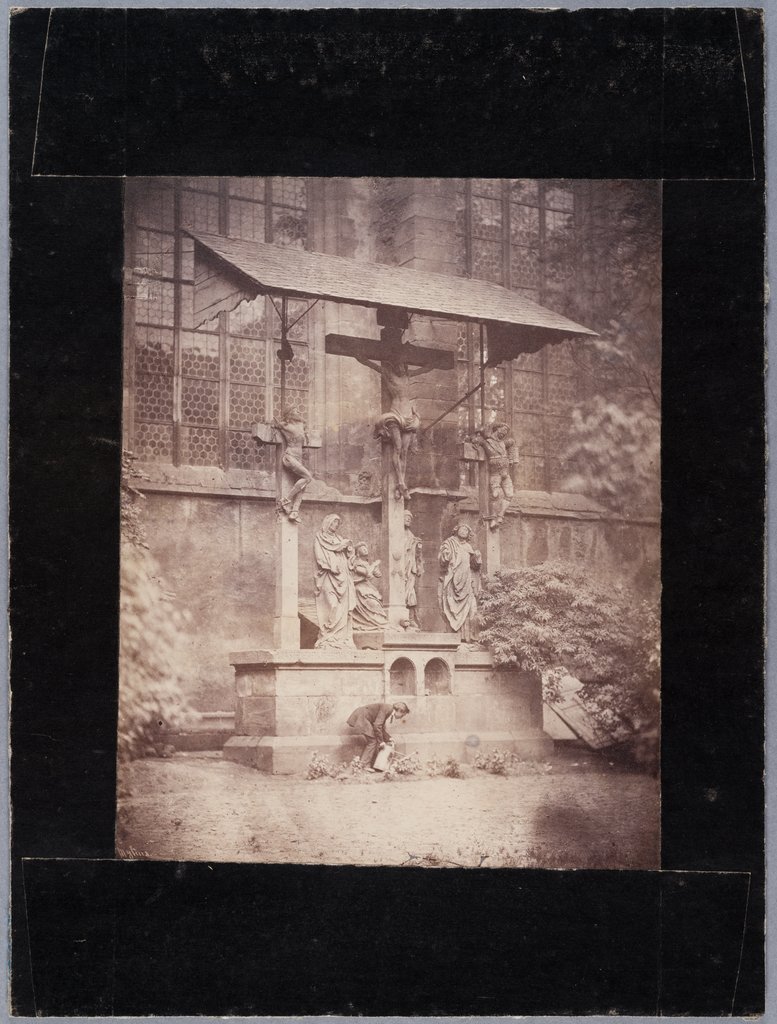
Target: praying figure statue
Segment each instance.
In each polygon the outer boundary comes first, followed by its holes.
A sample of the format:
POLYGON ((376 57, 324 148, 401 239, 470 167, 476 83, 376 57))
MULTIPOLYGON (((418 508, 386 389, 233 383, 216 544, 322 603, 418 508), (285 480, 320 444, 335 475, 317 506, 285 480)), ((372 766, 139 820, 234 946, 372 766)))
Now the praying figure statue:
POLYGON ((451 630, 460 633, 462 642, 468 644, 473 642, 477 611, 477 576, 482 564, 481 552, 472 547, 471 541, 473 534, 471 528, 462 522, 456 526, 451 536, 444 541, 439 550, 440 577, 438 587, 438 595, 441 611, 451 630))
POLYGON ((353 648, 353 614, 356 603, 356 591, 351 570, 351 562, 355 553, 352 542, 338 533, 342 518, 336 514, 330 514, 324 518, 322 525, 314 540, 314 552, 317 569, 314 579, 314 590, 319 628, 319 634, 315 648, 353 648))
POLYGON ((313 479, 313 475, 303 462, 303 446, 308 440, 305 424, 301 417, 289 410, 284 410, 280 420, 274 418, 271 425, 283 438, 282 466, 294 479, 293 485, 286 496, 278 495, 278 510, 286 514, 289 520, 294 522, 299 521, 299 512, 304 492, 313 479))
POLYGON ((489 528, 496 529, 503 523, 505 513, 514 494, 514 490, 511 475, 511 467, 517 460, 515 450, 516 444, 509 427, 505 422, 499 422, 485 426, 466 439, 484 452, 489 478, 489 488, 491 500, 489 528))
POLYGON ((405 603, 408 613, 405 628, 411 631, 421 631, 421 626, 418 618, 417 609, 418 604, 417 589, 419 579, 424 570, 421 540, 413 534, 411 527, 413 519, 412 512, 404 511, 404 561, 405 603))
POLYGON ((382 601, 382 595, 373 581, 381 578, 380 560, 370 561, 368 545, 364 542, 360 542, 356 545, 354 558, 351 563, 351 571, 354 579, 356 602, 353 613, 353 628, 355 632, 372 632, 385 630, 388 624, 388 619, 382 601))
POLYGON ((375 424, 374 438, 391 443, 392 448, 391 455, 396 477, 395 497, 409 499, 410 495, 406 481, 407 457, 409 450, 416 450, 420 421, 411 393, 411 378, 430 371, 430 366, 410 370, 407 363, 375 362, 369 359, 357 356, 358 361, 379 374, 389 394, 391 402, 389 411, 382 414, 375 424))

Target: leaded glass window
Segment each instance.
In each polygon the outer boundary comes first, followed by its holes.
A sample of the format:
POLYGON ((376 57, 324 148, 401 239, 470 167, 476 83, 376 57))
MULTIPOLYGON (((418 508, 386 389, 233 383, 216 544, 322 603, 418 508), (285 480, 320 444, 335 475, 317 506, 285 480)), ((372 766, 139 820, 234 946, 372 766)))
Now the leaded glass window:
MULTIPOLYGON (((184 229, 282 245, 307 245, 307 181, 301 177, 245 178, 202 178, 154 179, 128 184, 128 256, 134 287, 130 292, 134 326, 129 358, 134 387, 127 432, 129 445, 141 460, 250 470, 272 468, 272 451, 259 448, 251 437, 252 424, 280 412, 279 366, 274 354, 280 334, 279 317, 269 298, 245 302, 232 311, 196 328, 193 321, 194 243, 184 229)), ((296 359, 288 365, 286 403, 307 418, 310 374, 308 325, 304 317, 290 332, 296 359)), ((289 319, 298 316, 307 304, 289 302, 289 319)))
MULTIPOLYGON (((578 239, 576 223, 576 189, 573 182, 520 179, 468 179, 456 183, 456 263, 459 274, 504 285, 552 309, 565 310, 574 284, 578 239)), ((516 482, 521 489, 558 489, 564 473, 560 458, 571 426, 571 412, 578 399, 578 377, 569 342, 515 359, 514 363, 487 372, 483 402, 477 393, 458 411, 460 436, 478 426, 484 415, 489 422, 502 418, 512 423, 520 454, 516 482)), ((477 381, 479 353, 475 327, 460 326, 457 364, 461 394, 477 381)), ((461 482, 471 482, 471 472, 464 470, 461 482)))

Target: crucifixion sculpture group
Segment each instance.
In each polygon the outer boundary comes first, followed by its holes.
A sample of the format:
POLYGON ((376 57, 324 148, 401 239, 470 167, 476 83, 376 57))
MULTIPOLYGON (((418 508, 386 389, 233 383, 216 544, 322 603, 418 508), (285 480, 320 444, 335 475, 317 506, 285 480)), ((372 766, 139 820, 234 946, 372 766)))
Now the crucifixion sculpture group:
MULTIPOLYGON (((424 571, 422 541, 413 533, 413 514, 409 511, 408 456, 416 451, 422 426, 412 392, 412 380, 435 369, 453 369, 453 354, 442 350, 416 346, 401 340, 410 320, 406 311, 382 308, 378 312, 381 340, 327 334, 326 352, 351 357, 381 377, 382 411, 374 423, 374 437, 381 442, 383 452, 382 529, 381 557, 372 559, 368 544, 342 535, 342 518, 337 514, 326 515, 314 539, 314 592, 319 631, 317 648, 353 648, 354 634, 423 629, 418 614, 420 581, 424 571), (385 601, 379 585, 385 583, 385 601)), ((282 646, 299 646, 297 586, 298 561, 297 532, 302 501, 315 476, 304 462, 304 450, 321 446, 317 438, 309 436, 302 416, 282 406, 280 416, 254 427, 256 441, 276 446, 276 502, 280 548, 278 598, 276 605, 276 644, 282 646)), ((473 530, 467 523, 458 523, 439 548, 438 606, 447 628, 459 634, 464 644, 475 640, 481 552, 473 545, 473 530)), ((485 425, 465 439, 464 459, 481 462, 481 516, 491 532, 499 529, 513 494, 511 470, 515 460, 515 443, 506 424, 485 425)), ((292 358, 282 347, 278 358, 292 358)))

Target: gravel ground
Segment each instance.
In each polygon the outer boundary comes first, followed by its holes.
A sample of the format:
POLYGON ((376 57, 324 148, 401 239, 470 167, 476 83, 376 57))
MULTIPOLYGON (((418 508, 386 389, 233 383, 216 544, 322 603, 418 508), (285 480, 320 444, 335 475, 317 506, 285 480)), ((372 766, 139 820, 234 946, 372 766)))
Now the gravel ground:
POLYGON ((154 859, 379 865, 454 866, 518 866, 560 868, 657 868, 659 864, 659 782, 650 776, 621 770, 600 757, 577 751, 539 765, 521 765, 506 778, 463 767, 464 778, 415 776, 392 783, 375 774, 344 780, 269 776, 225 760, 218 753, 178 754, 168 759, 147 759, 124 766, 120 775, 117 826, 117 856, 154 859))

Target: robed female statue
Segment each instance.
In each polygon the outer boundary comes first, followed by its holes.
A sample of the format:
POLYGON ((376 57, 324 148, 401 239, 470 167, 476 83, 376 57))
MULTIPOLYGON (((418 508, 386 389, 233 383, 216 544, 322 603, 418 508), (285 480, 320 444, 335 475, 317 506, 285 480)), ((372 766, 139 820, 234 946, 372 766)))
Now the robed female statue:
POLYGON ((353 624, 355 632, 367 632, 382 631, 386 629, 388 622, 381 595, 374 581, 381 578, 380 560, 370 561, 368 545, 364 542, 360 542, 356 545, 355 556, 351 564, 356 592, 356 604, 353 614, 353 624))
POLYGON ((353 612, 356 602, 356 592, 350 566, 354 553, 354 547, 349 539, 341 537, 338 532, 341 522, 340 515, 330 514, 324 518, 320 531, 314 537, 314 552, 317 569, 314 579, 314 589, 319 627, 319 636, 315 644, 316 648, 353 648, 353 612))

